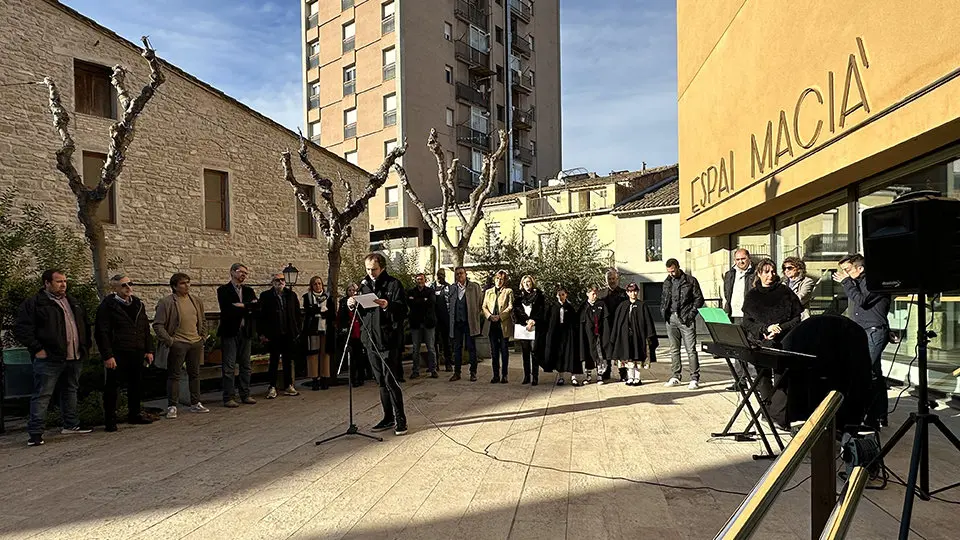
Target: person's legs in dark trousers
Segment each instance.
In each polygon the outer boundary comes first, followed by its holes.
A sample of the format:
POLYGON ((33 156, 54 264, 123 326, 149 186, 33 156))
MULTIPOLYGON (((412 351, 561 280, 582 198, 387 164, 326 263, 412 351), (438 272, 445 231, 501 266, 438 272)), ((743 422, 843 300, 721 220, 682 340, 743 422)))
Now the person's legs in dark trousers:
POLYGON ((875 418, 883 425, 887 425, 887 416, 886 383, 881 364, 882 354, 889 339, 889 329, 885 327, 875 327, 867 330, 869 352, 871 360, 872 382, 872 397, 870 411, 875 418))
POLYGON ((365 333, 362 338, 368 354, 368 358, 376 381, 380 389, 380 397, 385 421, 395 421, 398 427, 407 425, 404 412, 401 389, 395 377, 391 376, 390 369, 386 362, 388 352, 383 350, 390 340, 383 340, 387 343, 379 344, 375 343, 369 334, 365 333))
POLYGON ((114 357, 117 365, 115 369, 104 368, 105 373, 105 377, 103 398, 105 427, 109 430, 116 427, 117 421, 117 405, 121 379, 125 378, 125 367, 121 363, 120 359, 116 353, 114 357))
POLYGON ((411 378, 419 377, 420 357, 420 349, 421 345, 425 340, 425 335, 426 329, 418 328, 411 328, 410 330, 412 343, 412 359, 411 378))
POLYGON ((186 354, 186 366, 189 386, 190 400, 191 405, 197 405, 200 401, 200 375, 199 370, 203 355, 203 341, 189 345, 186 354))
POLYGON ((509 355, 510 345, 509 338, 503 337, 501 345, 501 382, 506 383, 508 379, 509 355))
POLYGON ((462 370, 463 348, 466 335, 470 333, 466 323, 454 323, 453 347, 454 361, 454 371, 455 375, 460 375, 462 370))
POLYGON ((278 339, 268 341, 267 346, 269 353, 268 378, 268 383, 269 387, 277 388, 277 382, 280 358, 283 351, 283 343, 278 339))
POLYGON ((128 355, 124 355, 122 367, 118 362, 118 367, 121 367, 123 376, 125 380, 127 389, 128 413, 127 418, 129 423, 142 420, 142 370, 144 358, 144 353, 141 351, 132 353, 128 355))
POLYGON ((467 327, 465 333, 465 343, 468 353, 470 365, 470 372, 471 376, 475 376, 477 372, 478 357, 475 338, 469 332, 469 326, 465 324, 467 327))
POLYGON ((28 432, 31 437, 43 435, 47 410, 58 380, 61 374, 65 369, 65 362, 55 362, 42 359, 34 359, 33 368, 34 391, 30 403, 30 415, 28 423, 28 432))
MULTIPOLYGON (((492 322, 489 326, 489 332, 488 336, 491 352, 491 362, 493 374, 491 381, 493 383, 499 382, 501 378, 501 355, 503 348, 504 338, 501 325, 497 322, 492 322)), ((502 359, 506 362, 506 358, 502 359)))
POLYGON ((225 403, 233 399, 235 392, 235 376, 238 352, 238 343, 240 338, 236 337, 224 337, 221 344, 222 360, 221 369, 222 373, 221 382, 223 403, 225 403))
POLYGON ((438 370, 438 360, 436 351, 435 334, 435 328, 423 329, 423 336, 427 352, 427 364, 428 372, 432 374, 438 370))
POLYGON ((184 361, 191 346, 188 342, 175 341, 170 348, 168 360, 167 375, 167 389, 168 407, 177 407, 179 403, 180 392, 179 383, 181 377, 184 361))
POLYGON ((531 376, 532 342, 528 340, 520 340, 520 344, 522 357, 522 363, 524 376, 523 379, 522 384, 529 384, 531 376))
POLYGON ((388 363, 397 382, 404 381, 402 363, 402 354, 404 347, 403 339, 404 335, 403 330, 397 330, 389 333, 385 340, 386 345, 388 349, 388 363))
POLYGON ((451 345, 451 341, 449 333, 449 325, 442 321, 438 321, 437 325, 434 331, 435 336, 437 364, 439 365, 441 357, 446 371, 452 371, 451 345))

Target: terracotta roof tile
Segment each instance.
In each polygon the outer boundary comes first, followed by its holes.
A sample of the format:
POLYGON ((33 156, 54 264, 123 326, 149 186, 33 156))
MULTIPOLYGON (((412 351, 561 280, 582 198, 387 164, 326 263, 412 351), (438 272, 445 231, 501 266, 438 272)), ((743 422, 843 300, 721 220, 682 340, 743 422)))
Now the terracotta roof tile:
POLYGON ((678 177, 672 177, 626 200, 618 205, 614 209, 614 213, 637 211, 675 206, 679 205, 679 184, 678 177))

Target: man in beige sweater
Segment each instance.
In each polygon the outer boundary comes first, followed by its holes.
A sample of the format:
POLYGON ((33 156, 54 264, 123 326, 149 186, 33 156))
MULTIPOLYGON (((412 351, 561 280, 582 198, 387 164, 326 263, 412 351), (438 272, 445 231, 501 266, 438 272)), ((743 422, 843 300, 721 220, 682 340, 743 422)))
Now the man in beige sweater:
POLYGON ((176 273, 171 277, 170 284, 173 293, 158 302, 153 327, 159 342, 157 357, 167 356, 167 387, 168 405, 166 417, 172 419, 177 417, 177 406, 179 399, 179 385, 183 364, 186 363, 190 394, 191 412, 203 413, 210 412, 200 401, 200 387, 199 368, 204 350, 203 343, 206 335, 203 303, 199 299, 190 294, 190 277, 183 273, 176 273))

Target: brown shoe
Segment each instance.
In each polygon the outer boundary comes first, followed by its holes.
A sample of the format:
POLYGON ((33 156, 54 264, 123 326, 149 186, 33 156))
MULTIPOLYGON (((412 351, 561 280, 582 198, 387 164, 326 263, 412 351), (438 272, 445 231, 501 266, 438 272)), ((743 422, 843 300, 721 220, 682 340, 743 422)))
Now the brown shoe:
POLYGON ((456 373, 450 377, 449 381, 452 382, 461 380, 461 375, 458 373, 456 373))
POLYGON ((224 407, 229 408, 235 408, 239 407, 239 403, 232 399, 225 402, 224 403, 224 407))
POLYGON ((244 398, 241 401, 241 403, 250 405, 258 403, 256 402, 258 401, 249 396, 244 398))
POLYGON ((476 374, 472 373, 470 376, 470 380, 471 382, 475 382, 478 380, 476 374))

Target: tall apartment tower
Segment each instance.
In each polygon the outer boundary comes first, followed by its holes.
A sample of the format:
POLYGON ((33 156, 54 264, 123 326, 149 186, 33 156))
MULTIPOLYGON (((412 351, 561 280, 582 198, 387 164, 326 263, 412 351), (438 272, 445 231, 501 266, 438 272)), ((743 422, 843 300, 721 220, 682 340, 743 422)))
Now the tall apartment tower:
MULTIPOLYGON (((304 0, 303 7, 304 110, 307 135, 317 143, 372 172, 398 141, 407 140, 409 147, 403 162, 409 179, 429 208, 441 205, 436 161, 425 145, 430 129, 435 127, 449 158, 458 157, 460 166, 457 172, 458 199, 464 202, 479 177, 482 153, 495 149, 498 128, 511 132, 509 148, 499 168, 496 193, 520 192, 557 175, 561 166, 559 0, 403 0, 304 0)), ((388 239, 409 238, 413 245, 430 243, 431 237, 419 213, 402 192, 394 173, 370 203, 371 244, 388 239)))

